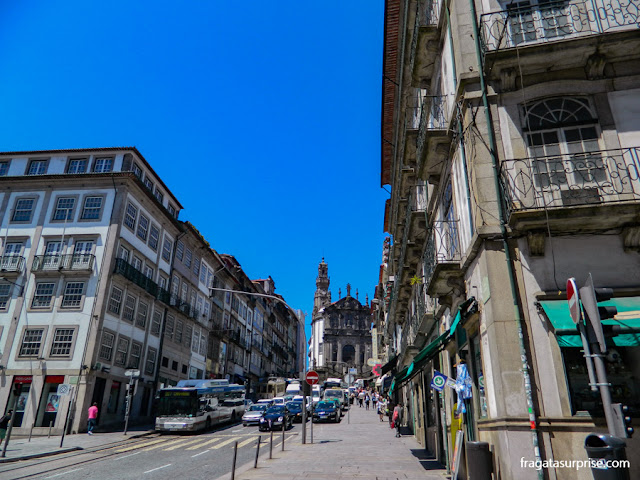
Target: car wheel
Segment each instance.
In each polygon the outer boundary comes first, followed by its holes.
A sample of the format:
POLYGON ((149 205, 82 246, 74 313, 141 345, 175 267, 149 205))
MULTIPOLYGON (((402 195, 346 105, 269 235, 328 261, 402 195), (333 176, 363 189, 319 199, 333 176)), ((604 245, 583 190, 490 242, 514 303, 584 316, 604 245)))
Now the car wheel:
POLYGON ((248 426, 246 422, 245 424, 243 421, 243 427, 247 427, 248 426))

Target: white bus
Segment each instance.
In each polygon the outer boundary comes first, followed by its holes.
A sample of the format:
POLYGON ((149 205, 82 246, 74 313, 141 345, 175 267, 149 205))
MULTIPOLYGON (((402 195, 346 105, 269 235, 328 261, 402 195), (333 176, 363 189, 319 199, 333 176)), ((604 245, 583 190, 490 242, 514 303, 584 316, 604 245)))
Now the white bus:
POLYGON ((155 425, 155 430, 161 432, 191 432, 208 429, 214 425, 229 421, 233 422, 240 419, 242 414, 236 411, 236 404, 243 404, 245 396, 245 387, 237 384, 229 384, 228 380, 181 380, 176 387, 163 388, 158 393, 157 411, 155 425))

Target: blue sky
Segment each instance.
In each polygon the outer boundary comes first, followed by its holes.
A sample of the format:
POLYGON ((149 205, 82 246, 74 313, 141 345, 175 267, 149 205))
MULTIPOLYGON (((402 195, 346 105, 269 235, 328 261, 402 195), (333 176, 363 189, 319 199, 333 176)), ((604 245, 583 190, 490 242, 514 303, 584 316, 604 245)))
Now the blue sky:
POLYGON ((345 294, 347 281, 364 296, 372 297, 381 261, 385 191, 380 188, 380 130, 383 0, 340 0, 319 2, 246 0, 174 2, 156 1, 63 2, 45 1, 20 2, 0 1, 0 101, 1 151, 121 146, 136 146, 185 207, 180 219, 192 221, 217 251, 234 255, 251 278, 273 277, 277 290, 291 306, 311 314, 318 264, 324 255, 329 267, 333 300, 338 300, 338 287, 345 294))

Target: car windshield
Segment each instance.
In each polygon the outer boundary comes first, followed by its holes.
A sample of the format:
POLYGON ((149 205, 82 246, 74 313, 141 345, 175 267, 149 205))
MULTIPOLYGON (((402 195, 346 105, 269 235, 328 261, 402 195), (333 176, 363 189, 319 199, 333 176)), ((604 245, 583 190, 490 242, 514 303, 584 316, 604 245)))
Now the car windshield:
POLYGON ((330 389, 332 390, 326 390, 325 393, 325 397, 342 397, 343 395, 342 391, 340 390, 330 389))
POLYGON ((267 409, 267 405, 263 405, 251 405, 248 410, 249 411, 259 411, 261 412, 266 410, 267 409))
POLYGON ((294 412, 298 412, 302 410, 302 404, 299 402, 290 402, 287 404, 287 408, 291 411, 294 412))
POLYGON ((284 413, 284 406, 280 405, 278 406, 274 406, 268 407, 270 408, 266 410, 266 414, 280 414, 284 413))
POLYGON ((335 405, 333 402, 325 401, 321 401, 323 402, 319 402, 317 406, 318 409, 330 409, 335 407, 335 405))

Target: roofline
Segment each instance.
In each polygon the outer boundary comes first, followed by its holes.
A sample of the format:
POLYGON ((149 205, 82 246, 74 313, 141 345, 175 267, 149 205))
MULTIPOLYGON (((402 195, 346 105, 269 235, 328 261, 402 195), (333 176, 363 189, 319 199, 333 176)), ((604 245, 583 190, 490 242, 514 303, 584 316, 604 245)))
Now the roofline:
POLYGON ((130 146, 128 147, 109 147, 87 148, 63 149, 40 150, 0 152, 0 156, 34 155, 52 154, 69 152, 78 153, 101 152, 108 152, 131 151, 136 154, 153 173, 159 182, 165 189, 178 206, 179 209, 184 209, 184 207, 179 201, 162 179, 153 168, 146 159, 135 146, 130 146))

